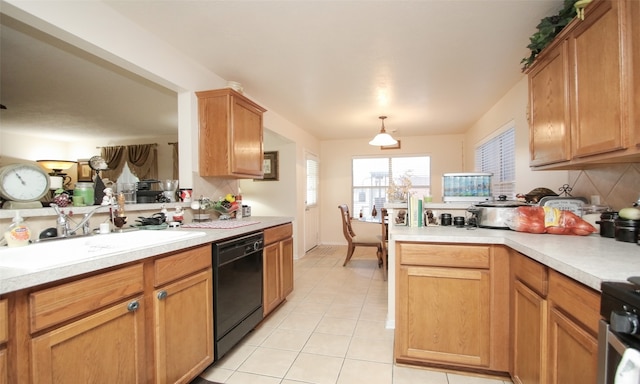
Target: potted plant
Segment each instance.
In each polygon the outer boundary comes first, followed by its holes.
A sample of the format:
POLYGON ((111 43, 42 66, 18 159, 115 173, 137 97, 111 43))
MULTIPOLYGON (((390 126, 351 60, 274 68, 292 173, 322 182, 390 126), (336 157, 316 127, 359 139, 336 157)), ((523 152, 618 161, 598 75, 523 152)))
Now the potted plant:
POLYGON ((537 31, 530 38, 530 43, 527 47, 531 50, 531 54, 521 60, 522 68, 523 72, 531 66, 540 52, 574 19, 577 14, 575 6, 577 0, 564 0, 564 6, 557 15, 547 17, 543 18, 537 26, 537 31))

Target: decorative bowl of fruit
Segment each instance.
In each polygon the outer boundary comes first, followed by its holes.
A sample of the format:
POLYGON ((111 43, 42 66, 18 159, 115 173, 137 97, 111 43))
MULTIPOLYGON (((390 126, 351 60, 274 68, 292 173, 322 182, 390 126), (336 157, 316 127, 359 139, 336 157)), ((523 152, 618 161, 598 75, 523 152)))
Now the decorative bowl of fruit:
POLYGON ((240 205, 235 201, 235 196, 231 194, 227 194, 225 197, 220 199, 212 204, 212 209, 220 214, 219 219, 222 220, 230 219, 232 217, 232 213, 240 209, 240 205))

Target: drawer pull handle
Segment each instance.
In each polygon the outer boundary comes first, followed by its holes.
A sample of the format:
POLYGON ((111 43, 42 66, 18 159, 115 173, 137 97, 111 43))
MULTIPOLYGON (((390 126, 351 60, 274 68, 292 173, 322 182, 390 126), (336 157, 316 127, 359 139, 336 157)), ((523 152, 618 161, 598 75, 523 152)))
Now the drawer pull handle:
POLYGON ((127 306, 128 311, 132 312, 137 310, 139 307, 139 302, 137 301, 131 301, 127 306))
POLYGON ((158 292, 157 297, 159 300, 163 300, 168 296, 167 291, 163 290, 162 290, 158 292))

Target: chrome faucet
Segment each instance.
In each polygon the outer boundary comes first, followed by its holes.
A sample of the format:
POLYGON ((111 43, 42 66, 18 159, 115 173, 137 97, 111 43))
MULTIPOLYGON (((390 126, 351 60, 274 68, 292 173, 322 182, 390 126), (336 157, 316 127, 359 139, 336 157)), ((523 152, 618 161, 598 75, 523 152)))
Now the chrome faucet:
POLYGON ((81 227, 84 235, 88 235, 90 232, 90 227, 89 220, 99 209, 103 207, 102 205, 97 206, 92 210, 84 214, 83 219, 78 223, 76 227, 72 229, 70 225, 71 220, 69 216, 59 209, 58 204, 50 204, 58 216, 56 222, 56 226, 58 237, 67 237, 75 234, 81 227))

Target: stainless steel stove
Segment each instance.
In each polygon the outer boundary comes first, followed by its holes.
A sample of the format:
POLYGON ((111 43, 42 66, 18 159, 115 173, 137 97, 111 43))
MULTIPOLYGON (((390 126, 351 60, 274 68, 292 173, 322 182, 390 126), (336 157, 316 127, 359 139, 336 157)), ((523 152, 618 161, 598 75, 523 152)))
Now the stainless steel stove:
POLYGON ((598 384, 640 383, 640 363, 638 359, 640 348, 640 276, 628 278, 628 282, 602 282, 601 287, 602 294, 600 313, 602 317, 599 327, 598 350, 598 384))

